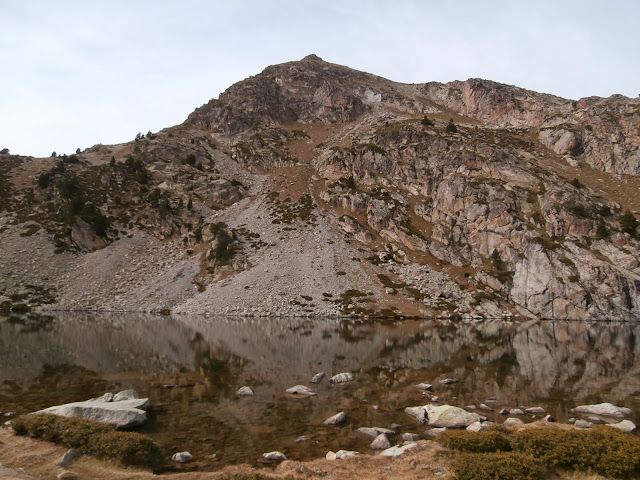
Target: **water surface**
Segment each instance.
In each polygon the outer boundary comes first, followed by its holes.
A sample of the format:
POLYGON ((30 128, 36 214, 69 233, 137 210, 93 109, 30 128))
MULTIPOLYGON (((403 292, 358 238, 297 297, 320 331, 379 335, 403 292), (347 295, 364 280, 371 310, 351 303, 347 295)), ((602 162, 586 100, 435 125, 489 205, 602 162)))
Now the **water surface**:
POLYGON ((231 463, 255 464, 263 452, 278 450, 295 459, 306 460, 323 456, 328 450, 351 449, 370 454, 371 439, 352 432, 359 427, 401 425, 397 432, 425 433, 425 428, 403 412, 405 407, 429 403, 413 384, 431 382, 441 402, 461 406, 476 405, 495 397, 494 412, 481 412, 491 420, 503 421, 497 410, 541 405, 562 422, 572 416, 569 410, 579 404, 609 402, 633 409, 633 421, 639 424, 640 400, 640 324, 615 322, 519 321, 486 320, 474 322, 436 321, 402 321, 372 322, 300 318, 244 319, 224 317, 158 317, 154 316, 57 314, 52 316, 0 316, 0 411, 25 413, 61 403, 83 400, 131 387, 152 401, 148 424, 139 430, 157 440, 168 456, 175 451, 189 450, 209 470, 231 463), (287 387, 306 383, 320 370, 329 374, 321 384, 312 387, 319 396, 299 399, 285 394, 287 387), (341 385, 329 385, 328 376, 345 371, 354 372, 357 381, 341 385), (342 426, 322 427, 322 420, 340 411, 346 411, 349 420, 342 426), (253 397, 237 398, 235 391, 246 384, 256 392, 253 397), (444 386, 437 382, 447 377, 460 382, 444 386), (312 440, 297 444, 293 441, 303 434, 312 440))

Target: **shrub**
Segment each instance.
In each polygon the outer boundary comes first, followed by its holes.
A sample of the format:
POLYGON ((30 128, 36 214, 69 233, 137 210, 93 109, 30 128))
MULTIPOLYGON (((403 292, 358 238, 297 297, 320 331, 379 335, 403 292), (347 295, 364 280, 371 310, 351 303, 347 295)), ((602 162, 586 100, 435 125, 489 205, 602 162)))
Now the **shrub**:
POLYGON ((507 437, 503 434, 497 431, 486 430, 481 432, 471 432, 464 430, 452 430, 444 432, 437 437, 437 441, 447 448, 463 452, 476 453, 482 453, 502 451, 511 451, 511 446, 507 437))
POLYGON ((433 121, 430 119, 425 115, 423 119, 421 120, 421 124, 425 126, 433 126, 433 121))
POLYGON ((353 176, 348 176, 350 177, 341 177, 339 180, 340 185, 343 187, 353 191, 356 190, 357 186, 356 182, 353 176))
POLYGON ((141 434, 130 432, 119 432, 109 425, 85 419, 71 418, 45 414, 19 416, 12 423, 16 435, 26 435, 63 445, 69 448, 75 448, 86 454, 101 458, 110 458, 115 459, 126 465, 144 465, 156 470, 160 468, 162 453, 158 446, 149 438, 141 434))
POLYGON ((534 480, 543 478, 544 468, 539 460, 529 456, 516 454, 508 452, 496 452, 494 453, 481 453, 473 454, 469 453, 460 455, 453 460, 451 467, 456 480, 534 480))
POLYGON ((607 426, 598 426, 587 432, 572 430, 567 431, 543 429, 534 429, 526 430, 515 433, 511 436, 511 445, 514 450, 540 459, 549 466, 582 470, 590 470, 600 474, 615 477, 630 477, 637 478, 640 474, 640 438, 607 426))
POLYGON ((636 236, 636 231, 638 224, 638 222, 634 215, 628 210, 620 218, 620 225, 622 232, 631 234, 632 236, 636 236))
POLYGON ((583 188, 584 185, 576 178, 573 178, 569 183, 577 189, 579 189, 583 188))
POLYGON ((451 133, 455 133, 458 131, 456 126, 451 117, 446 127, 446 132, 451 133))

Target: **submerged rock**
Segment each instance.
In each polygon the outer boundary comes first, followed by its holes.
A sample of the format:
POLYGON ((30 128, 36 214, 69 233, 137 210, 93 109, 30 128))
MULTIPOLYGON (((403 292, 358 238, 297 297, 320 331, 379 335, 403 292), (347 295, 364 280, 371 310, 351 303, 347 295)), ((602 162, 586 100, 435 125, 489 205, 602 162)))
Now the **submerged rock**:
POLYGON ((323 425, 335 425, 343 423, 346 419, 346 415, 344 411, 342 411, 326 419, 323 423, 323 425))
POLYGON ((400 436, 404 442, 415 442, 423 438, 419 435, 414 433, 404 433, 400 436))
POLYGON ((616 406, 610 403, 600 403, 602 404, 586 405, 581 405, 571 410, 572 413, 587 414, 592 414, 618 418, 622 418, 631 415, 631 410, 628 408, 616 406))
POLYGON ((458 383, 458 380, 450 378, 446 378, 444 379, 439 381, 440 384, 449 385, 449 384, 458 383))
POLYGON ((296 443, 301 443, 310 440, 310 437, 303 435, 304 436, 300 436, 293 442, 296 443))
POLYGON ((310 396, 316 396, 317 394, 318 393, 314 392, 307 387, 303 385, 297 385, 295 386, 290 388, 286 390, 286 393, 293 394, 291 395, 310 396))
POLYGON ((345 372, 337 374, 329 379, 329 382, 333 384, 344 383, 353 381, 355 378, 353 374, 349 372, 345 372))
POLYGON ((509 412, 510 415, 524 415, 524 413, 521 409, 517 408, 513 408, 515 409, 511 409, 509 412))
POLYGON ((525 410, 526 413, 533 414, 545 414, 546 412, 547 411, 543 408, 538 406, 537 407, 533 407, 527 408, 525 410))
POLYGON ((126 390, 119 392, 115 395, 114 395, 112 400, 113 402, 117 402, 125 400, 134 400, 139 398, 138 394, 135 390, 129 389, 130 390, 126 390))
POLYGON ((579 419, 574 422, 574 426, 580 428, 585 429, 589 429, 593 427, 593 423, 591 423, 591 422, 579 419))

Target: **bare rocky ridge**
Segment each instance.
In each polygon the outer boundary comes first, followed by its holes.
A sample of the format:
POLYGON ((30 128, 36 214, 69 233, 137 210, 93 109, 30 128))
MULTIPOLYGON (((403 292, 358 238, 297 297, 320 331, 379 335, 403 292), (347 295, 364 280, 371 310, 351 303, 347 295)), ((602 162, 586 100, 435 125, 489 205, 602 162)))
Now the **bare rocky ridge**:
POLYGON ((0 155, 0 304, 5 310, 23 311, 32 308, 161 311, 259 316, 288 315, 536 316, 554 318, 637 318, 640 311, 640 246, 634 213, 640 212, 640 100, 618 96, 573 101, 484 80, 406 85, 326 62, 311 54, 300 61, 273 66, 231 87, 218 98, 195 110, 183 124, 138 137, 130 143, 112 146, 97 145, 76 155, 45 159, 0 155))

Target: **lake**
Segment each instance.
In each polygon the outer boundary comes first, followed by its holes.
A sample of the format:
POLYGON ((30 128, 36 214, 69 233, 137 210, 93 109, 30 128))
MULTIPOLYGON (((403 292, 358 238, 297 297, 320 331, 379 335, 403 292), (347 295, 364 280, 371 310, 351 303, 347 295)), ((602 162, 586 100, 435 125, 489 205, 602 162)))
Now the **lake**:
POLYGON ((607 402, 633 409, 632 421, 640 424, 640 324, 616 322, 518 321, 489 320, 473 321, 402 320, 376 321, 289 318, 249 319, 244 318, 82 314, 63 314, 0 317, 0 411, 23 414, 57 404, 78 401, 129 388, 150 399, 149 422, 138 430, 151 436, 168 455, 188 449, 204 469, 216 469, 228 464, 245 463, 256 465, 263 452, 279 450, 292 459, 308 460, 324 456, 328 450, 348 449, 370 454, 371 438, 354 433, 356 427, 401 425, 397 432, 423 433, 427 428, 403 412, 404 408, 430 402, 414 385, 424 382, 433 384, 440 403, 461 406, 488 404, 494 412, 477 412, 501 423, 506 418, 496 413, 502 408, 541 406, 562 422, 573 416, 569 409, 581 404, 607 402), (305 384, 318 393, 317 397, 297 398, 284 392, 295 384, 305 384), (356 381, 332 386, 327 378, 341 372, 354 372, 356 381), (322 426, 323 419, 345 410, 348 422, 340 426, 322 426), (239 398, 234 392, 244 385, 252 387, 255 396, 239 398), (328 374, 318 386, 308 382, 318 371, 328 374), (447 377, 459 381, 448 386, 438 383, 447 377), (294 443, 301 434, 310 437, 310 441, 294 443))

